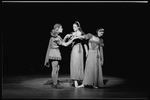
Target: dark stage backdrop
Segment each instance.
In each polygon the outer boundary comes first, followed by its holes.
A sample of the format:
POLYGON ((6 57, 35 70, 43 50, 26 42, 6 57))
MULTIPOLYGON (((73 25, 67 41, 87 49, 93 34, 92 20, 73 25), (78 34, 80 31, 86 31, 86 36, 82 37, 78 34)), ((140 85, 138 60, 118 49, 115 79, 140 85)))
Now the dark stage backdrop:
MULTIPOLYGON (((145 63, 145 48, 144 50, 146 41, 144 37, 149 32, 147 31, 148 25, 148 4, 132 3, 2 3, 2 50, 3 50, 2 55, 2 75, 27 75, 35 73, 42 74, 51 74, 51 68, 47 68, 44 66, 44 62, 50 36, 50 32, 52 29, 54 24, 58 23, 62 24, 63 28, 62 38, 67 34, 73 31, 72 26, 75 21, 79 21, 81 25, 82 29, 85 33, 91 33, 96 34, 96 30, 101 27, 105 28, 105 32, 103 36, 105 46, 104 47, 104 60, 103 71, 104 75, 113 75, 130 78, 131 77, 139 78, 139 79, 147 77, 147 66, 143 63, 145 63)), ((61 46, 60 48, 63 58, 61 62, 60 75, 64 74, 69 75, 70 73, 70 60, 71 46, 65 47, 61 46)))

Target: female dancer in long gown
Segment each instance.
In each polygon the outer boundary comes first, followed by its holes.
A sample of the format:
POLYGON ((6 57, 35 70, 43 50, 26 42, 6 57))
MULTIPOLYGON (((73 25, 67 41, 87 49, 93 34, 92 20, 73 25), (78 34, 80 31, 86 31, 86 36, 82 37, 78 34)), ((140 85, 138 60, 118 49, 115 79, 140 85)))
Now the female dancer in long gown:
MULTIPOLYGON (((83 55, 83 49, 81 41, 82 43, 82 39, 86 38, 85 37, 83 32, 81 29, 80 25, 78 21, 76 21, 73 25, 74 32, 71 33, 73 34, 69 34, 65 36, 68 37, 73 37, 71 38, 76 37, 78 37, 78 39, 76 39, 76 40, 72 42, 72 50, 71 55, 70 68, 70 72, 71 76, 70 76, 72 81, 73 81, 76 88, 78 85, 78 81, 82 81, 83 80, 84 70, 84 64, 83 60, 84 62, 83 55)), ((87 47, 85 43, 84 46, 86 52, 87 54, 87 47)))
POLYGON ((99 37, 103 35, 104 31, 104 29, 102 28, 97 31, 98 37, 91 34, 92 35, 88 35, 90 36, 89 43, 88 57, 87 57, 85 69, 84 77, 82 85, 78 86, 78 88, 81 87, 83 87, 87 85, 92 86, 95 88, 102 87, 103 87, 103 78, 102 67, 104 60, 103 55, 103 51, 102 46, 104 46, 103 41, 103 40, 99 38, 99 37))
POLYGON ((62 25, 58 24, 56 24, 55 23, 54 28, 51 32, 51 36, 52 36, 50 39, 46 55, 45 60, 45 61, 44 65, 48 67, 51 65, 49 65, 51 62, 52 66, 52 70, 51 75, 53 83, 52 87, 57 88, 62 88, 62 86, 60 86, 57 82, 59 71, 60 67, 59 62, 62 58, 61 55, 59 48, 59 45, 63 45, 66 46, 70 44, 73 40, 73 39, 66 43, 62 39, 62 38, 57 34, 62 33, 63 30, 62 25))

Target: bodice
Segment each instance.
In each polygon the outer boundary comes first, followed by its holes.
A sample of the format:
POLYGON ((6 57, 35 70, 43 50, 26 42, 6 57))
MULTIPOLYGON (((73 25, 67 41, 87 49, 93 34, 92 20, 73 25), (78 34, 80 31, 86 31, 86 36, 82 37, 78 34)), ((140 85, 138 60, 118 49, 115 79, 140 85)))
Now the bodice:
POLYGON ((95 39, 90 39, 89 42, 89 49, 94 50, 100 49, 99 48, 100 46, 104 46, 103 40, 101 39, 93 40, 95 39))
POLYGON ((99 47, 99 41, 89 40, 89 49, 93 50, 97 50, 99 47))
POLYGON ((62 40, 60 36, 56 36, 58 37, 51 37, 51 39, 50 43, 51 41, 50 45, 52 49, 58 48, 58 45, 62 40))

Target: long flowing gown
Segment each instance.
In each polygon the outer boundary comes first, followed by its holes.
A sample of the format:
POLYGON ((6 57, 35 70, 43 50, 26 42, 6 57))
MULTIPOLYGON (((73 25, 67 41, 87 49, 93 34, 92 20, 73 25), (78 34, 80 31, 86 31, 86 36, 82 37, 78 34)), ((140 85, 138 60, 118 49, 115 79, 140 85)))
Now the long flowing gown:
POLYGON ((101 64, 101 55, 99 50, 100 42, 101 44, 100 40, 98 41, 97 41, 90 39, 89 42, 89 49, 88 56, 86 61, 85 70, 83 82, 84 85, 90 85, 98 87, 102 87, 103 85, 103 76, 101 64))
POLYGON ((71 54, 70 69, 71 79, 74 80, 83 80, 83 48, 81 42, 81 40, 77 39, 78 40, 74 40, 72 45, 73 45, 71 54))

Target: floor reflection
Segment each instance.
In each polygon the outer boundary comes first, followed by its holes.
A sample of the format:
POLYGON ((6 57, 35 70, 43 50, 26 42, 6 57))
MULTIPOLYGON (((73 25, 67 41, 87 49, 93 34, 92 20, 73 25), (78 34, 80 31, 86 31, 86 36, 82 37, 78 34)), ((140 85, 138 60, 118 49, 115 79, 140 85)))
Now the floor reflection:
POLYGON ((61 89, 56 89, 51 87, 51 78, 46 76, 27 76, 29 77, 23 76, 14 77, 10 77, 3 79, 2 90, 2 97, 7 99, 8 98, 13 98, 11 99, 18 98, 33 99, 47 99, 52 98, 61 99, 66 98, 73 99, 71 98, 82 99, 88 99, 112 98, 147 98, 147 90, 139 88, 135 87, 134 89, 131 84, 127 84, 126 80, 121 78, 115 77, 105 76, 104 78, 104 82, 106 83, 104 87, 99 89, 89 88, 75 88, 69 83, 71 82, 69 76, 60 76, 59 79, 60 85, 61 85, 65 88, 61 89))

